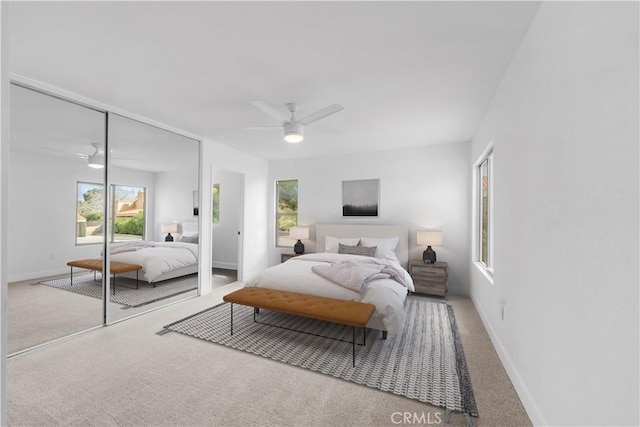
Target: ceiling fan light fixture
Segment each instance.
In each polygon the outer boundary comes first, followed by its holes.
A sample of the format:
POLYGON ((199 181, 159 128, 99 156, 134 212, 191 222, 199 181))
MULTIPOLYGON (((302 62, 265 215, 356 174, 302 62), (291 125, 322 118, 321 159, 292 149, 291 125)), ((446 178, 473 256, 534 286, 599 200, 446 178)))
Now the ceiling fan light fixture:
POLYGON ((284 127, 284 141, 291 143, 298 143, 304 140, 303 133, 303 126, 297 123, 285 123, 283 127, 284 127))
POLYGON ((104 153, 99 152, 95 154, 88 156, 88 166, 92 168, 99 169, 104 168, 104 153))

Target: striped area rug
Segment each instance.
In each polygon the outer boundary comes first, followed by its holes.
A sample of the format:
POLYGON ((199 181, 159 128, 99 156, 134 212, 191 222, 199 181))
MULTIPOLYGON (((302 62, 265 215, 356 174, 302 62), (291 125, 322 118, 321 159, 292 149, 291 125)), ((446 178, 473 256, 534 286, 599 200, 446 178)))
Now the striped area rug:
MULTIPOLYGON (((197 274, 158 282, 155 287, 147 282, 140 280, 138 289, 136 289, 136 283, 135 279, 116 277, 116 293, 110 295, 110 301, 126 306, 123 308, 138 307, 194 290, 198 288, 197 274)), ((73 274, 73 287, 69 277, 39 282, 38 284, 44 285, 99 299, 102 299, 102 273, 96 273, 96 281, 92 272, 85 274, 73 274)))
MULTIPOLYGON (((277 327, 253 322, 253 308, 234 304, 234 335, 230 336, 230 304, 221 304, 165 326, 161 333, 172 331, 177 332, 357 383, 477 417, 477 410, 465 359, 452 308, 447 304, 428 301, 423 298, 409 296, 406 301, 407 321, 402 329, 382 341, 380 331, 367 330, 366 346, 356 346, 356 366, 352 368, 352 347, 350 343, 352 332, 350 327, 263 310, 257 315, 257 320, 277 327), (335 340, 319 337, 315 335, 332 336, 335 340), (307 334, 281 328, 301 330, 307 334)), ((360 329, 355 340, 362 342, 362 333, 360 329)))

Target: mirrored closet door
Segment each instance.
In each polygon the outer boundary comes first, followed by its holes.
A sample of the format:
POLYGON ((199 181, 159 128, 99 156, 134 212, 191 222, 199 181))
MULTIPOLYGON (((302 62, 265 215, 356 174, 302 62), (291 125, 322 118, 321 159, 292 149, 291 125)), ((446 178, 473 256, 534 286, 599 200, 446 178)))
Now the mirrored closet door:
POLYGON ((105 180, 104 163, 99 164, 106 142, 106 113, 98 110, 12 83, 10 93, 10 114, 8 196, 8 252, 7 256, 8 282, 8 353, 11 354, 103 324, 103 287, 100 273, 84 269, 76 269, 72 280, 69 262, 100 259, 104 241, 104 219, 106 215, 103 189, 105 180))
POLYGON ((85 105, 12 82, 10 96, 8 247, 8 354, 12 355, 73 334, 116 321, 196 295, 198 291, 199 224, 198 219, 199 141, 119 115, 85 105))
POLYGON ((112 271, 122 265, 125 271, 115 274, 115 284, 110 293, 109 320, 114 321, 198 294, 199 217, 197 211, 199 172, 199 141, 138 121, 109 112, 109 148, 111 207, 110 259, 112 271))

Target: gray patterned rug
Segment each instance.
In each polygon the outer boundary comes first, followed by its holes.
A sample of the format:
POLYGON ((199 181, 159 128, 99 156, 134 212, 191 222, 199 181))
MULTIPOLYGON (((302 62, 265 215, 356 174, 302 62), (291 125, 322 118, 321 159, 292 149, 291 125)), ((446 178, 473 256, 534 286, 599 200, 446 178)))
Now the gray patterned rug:
MULTIPOLYGON (((139 289, 135 289, 137 280, 116 276, 116 293, 110 295, 110 301, 126 306, 122 308, 138 307, 194 290, 198 288, 198 274, 158 282, 155 287, 147 282, 139 280, 139 289)), ((93 273, 74 274, 72 287, 69 277, 39 282, 38 284, 52 287, 99 299, 102 298, 102 274, 97 272, 95 281, 93 273)))
MULTIPOLYGON (((174 331, 325 374, 441 407, 451 411, 457 411, 477 417, 477 410, 465 359, 452 308, 448 304, 432 302, 419 297, 408 297, 405 306, 407 313, 407 321, 403 329, 383 340, 379 331, 367 329, 366 346, 356 346, 356 366, 352 368, 351 328, 340 325, 263 310, 256 316, 258 321, 280 326, 280 328, 253 322, 253 308, 234 304, 234 336, 230 335, 230 304, 221 304, 167 325, 159 334, 174 331), (334 340, 289 330, 281 328, 288 328, 335 338, 334 340)), ((362 342, 361 329, 357 335, 357 341, 362 342)))

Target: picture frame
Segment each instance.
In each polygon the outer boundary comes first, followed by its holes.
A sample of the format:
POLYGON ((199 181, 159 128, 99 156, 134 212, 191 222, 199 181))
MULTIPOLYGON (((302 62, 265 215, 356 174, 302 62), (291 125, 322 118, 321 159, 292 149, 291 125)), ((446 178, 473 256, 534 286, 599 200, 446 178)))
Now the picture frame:
POLYGON ((379 217, 379 179, 366 179, 364 180, 352 180, 342 181, 342 217, 379 217))

